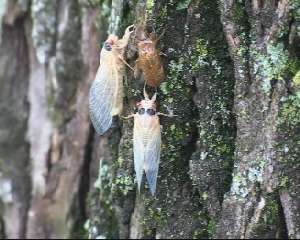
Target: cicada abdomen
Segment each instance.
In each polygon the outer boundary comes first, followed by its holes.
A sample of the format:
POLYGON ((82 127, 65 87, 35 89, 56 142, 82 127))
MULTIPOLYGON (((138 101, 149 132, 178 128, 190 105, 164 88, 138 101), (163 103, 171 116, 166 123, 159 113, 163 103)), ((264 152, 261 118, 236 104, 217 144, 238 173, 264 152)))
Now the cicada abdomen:
POLYGON ((156 185, 159 166, 161 147, 161 128, 158 115, 156 111, 156 93, 150 100, 146 93, 145 95, 145 99, 138 103, 138 112, 134 116, 134 131, 133 135, 134 141, 134 166, 136 174, 139 189, 140 189, 142 181, 143 174, 145 170, 147 181, 151 192, 154 196, 156 189, 156 185))
POLYGON ((100 55, 100 64, 94 81, 91 87, 89 97, 90 117, 94 127, 99 134, 103 134, 111 127, 113 116, 119 115, 123 109, 123 78, 125 74, 125 62, 123 58, 124 52, 129 40, 131 32, 130 30, 134 26, 128 26, 122 39, 118 39, 118 36, 111 35, 108 37, 103 46, 100 55))

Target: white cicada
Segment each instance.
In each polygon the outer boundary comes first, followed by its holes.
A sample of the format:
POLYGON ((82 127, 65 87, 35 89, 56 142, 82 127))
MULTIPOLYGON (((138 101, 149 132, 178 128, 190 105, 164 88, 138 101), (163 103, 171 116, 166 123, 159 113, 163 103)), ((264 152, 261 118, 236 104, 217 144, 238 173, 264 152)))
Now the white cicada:
POLYGON ((154 195, 156 190, 156 185, 158 173, 160 159, 161 147, 161 127, 159 119, 159 115, 171 117, 176 115, 169 115, 157 112, 156 99, 156 92, 150 100, 148 94, 144 91, 145 100, 140 101, 137 105, 138 111, 134 114, 127 117, 126 118, 134 117, 133 147, 134 151, 134 165, 139 191, 140 189, 144 172, 145 171, 147 181, 150 188, 151 194, 154 195))
POLYGON ((126 28, 126 30, 122 39, 118 39, 118 37, 114 35, 110 35, 105 42, 100 54, 100 64, 94 81, 91 87, 90 92, 89 99, 90 117, 94 127, 99 134, 103 134, 111 127, 113 116, 119 115, 122 111, 123 107, 123 78, 125 75, 125 64, 127 64, 123 58, 124 52, 129 40, 130 34, 132 33, 133 25, 126 28))

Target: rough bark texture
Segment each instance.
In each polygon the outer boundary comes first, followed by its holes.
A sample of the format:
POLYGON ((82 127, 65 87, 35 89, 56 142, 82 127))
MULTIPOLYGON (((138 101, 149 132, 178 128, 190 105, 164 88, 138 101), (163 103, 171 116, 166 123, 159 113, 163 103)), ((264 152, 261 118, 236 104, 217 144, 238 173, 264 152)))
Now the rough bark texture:
MULTIPOLYGON (((66 238, 71 237, 114 238, 300 238, 300 155, 300 3, 296 0, 147 0, 31 0, 1 0, 0 6, 0 238, 66 238), (156 197, 152 197, 146 183, 139 194, 137 190, 133 168, 133 121, 115 118, 111 129, 103 136, 96 135, 89 120, 88 103, 89 90, 99 64, 99 51, 108 32, 122 35, 126 27, 133 23, 139 25, 144 24, 159 35, 164 31, 158 46, 168 56, 162 56, 167 75, 158 90, 158 102, 162 113, 171 107, 177 116, 173 118, 161 117, 162 133, 162 150, 156 197)), ((134 79, 132 71, 127 68, 123 116, 132 113, 135 105, 142 97, 143 79, 134 79)), ((136 40, 132 36, 127 49, 127 61, 133 66, 136 59, 136 40)))

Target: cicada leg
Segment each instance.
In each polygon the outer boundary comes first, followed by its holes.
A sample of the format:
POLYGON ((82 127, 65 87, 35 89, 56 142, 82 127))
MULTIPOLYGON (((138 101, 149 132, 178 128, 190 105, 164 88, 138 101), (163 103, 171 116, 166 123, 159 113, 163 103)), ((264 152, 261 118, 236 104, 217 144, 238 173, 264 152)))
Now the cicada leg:
POLYGON ((168 55, 166 53, 162 52, 161 52, 158 54, 166 57, 168 57, 168 55))
POLYGON ((134 117, 135 114, 131 114, 131 115, 124 117, 126 116, 121 116, 122 119, 129 119, 133 117, 134 117))
POLYGON ((169 117, 176 117, 179 116, 172 113, 168 114, 167 114, 159 112, 158 111, 157 115, 169 117))
POLYGON ((162 29, 164 30, 162 32, 156 40, 157 41, 158 41, 162 38, 165 33, 166 29, 162 29))
POLYGON ((137 59, 135 62, 134 77, 135 79, 136 77, 136 79, 140 77, 141 73, 141 71, 139 66, 139 62, 137 59))
POLYGON ((135 70, 121 57, 123 56, 118 56, 121 61, 126 65, 134 72, 135 70))

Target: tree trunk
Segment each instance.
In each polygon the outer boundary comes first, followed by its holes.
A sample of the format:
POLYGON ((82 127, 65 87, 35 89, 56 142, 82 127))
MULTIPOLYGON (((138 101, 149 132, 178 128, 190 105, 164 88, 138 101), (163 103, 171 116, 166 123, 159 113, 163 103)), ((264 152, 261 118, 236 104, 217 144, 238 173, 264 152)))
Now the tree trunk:
MULTIPOLYGON (((299 159, 300 147, 300 47, 300 3, 296 0, 244 0, 240 1, 224 0, 88 0, 1 0, 0 5, 0 175, 0 238, 78 238, 82 237, 103 238, 300 238, 299 159), (122 36, 126 27, 134 22, 135 26, 144 24, 159 35, 165 31, 159 41, 159 49, 167 55, 162 57, 167 75, 158 90, 159 112, 166 112, 171 107, 177 116, 172 118, 161 117, 162 133, 162 150, 156 194, 153 198, 145 181, 139 193, 133 168, 133 121, 115 118, 111 129, 103 136, 97 135, 90 123, 88 105, 89 89, 99 65, 99 52, 108 32, 122 36)), ((125 80, 124 117, 133 112, 135 105, 142 97, 143 80, 134 78, 132 71, 128 67, 125 80)), ((133 34, 126 50, 126 59, 133 67, 136 59, 136 41, 133 34)))

